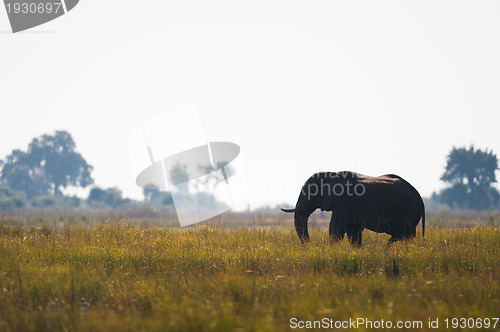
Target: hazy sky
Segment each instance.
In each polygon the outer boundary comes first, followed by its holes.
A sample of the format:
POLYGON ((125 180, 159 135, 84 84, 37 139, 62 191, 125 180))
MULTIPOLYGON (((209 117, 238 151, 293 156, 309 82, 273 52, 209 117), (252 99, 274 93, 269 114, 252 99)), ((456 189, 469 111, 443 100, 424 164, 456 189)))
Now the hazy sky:
MULTIPOLYGON (((451 147, 471 144, 500 153, 500 1, 300 1, 224 1, 81 1, 72 11, 58 19, 23 33, 12 34, 4 8, 0 8, 0 159, 16 148, 25 149, 33 137, 63 129, 72 133, 78 150, 94 168, 93 175, 98 186, 119 186, 128 197, 143 197, 129 166, 128 135, 137 124, 163 112, 194 104, 198 108, 207 140, 233 142, 239 144, 248 184, 248 194, 244 201, 253 206, 283 202, 293 206, 303 183, 313 172, 351 170, 370 175, 394 173, 408 179, 425 197, 444 186, 439 179, 451 147)), ((165 123, 165 130, 169 130, 176 123, 165 123)))

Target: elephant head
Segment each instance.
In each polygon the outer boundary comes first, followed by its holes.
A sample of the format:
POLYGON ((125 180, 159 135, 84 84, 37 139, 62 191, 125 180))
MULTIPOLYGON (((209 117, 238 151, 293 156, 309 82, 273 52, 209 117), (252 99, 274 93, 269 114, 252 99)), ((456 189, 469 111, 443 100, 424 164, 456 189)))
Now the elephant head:
POLYGON ((315 210, 319 208, 323 211, 331 211, 334 205, 345 195, 350 194, 349 189, 353 191, 354 182, 353 173, 349 172, 333 173, 335 172, 323 172, 321 173, 316 173, 307 180, 303 186, 296 204, 295 208, 291 209, 287 209, 281 208, 282 211, 289 213, 295 213, 294 218, 294 222, 297 233, 302 243, 309 241, 308 226, 308 218, 315 210))

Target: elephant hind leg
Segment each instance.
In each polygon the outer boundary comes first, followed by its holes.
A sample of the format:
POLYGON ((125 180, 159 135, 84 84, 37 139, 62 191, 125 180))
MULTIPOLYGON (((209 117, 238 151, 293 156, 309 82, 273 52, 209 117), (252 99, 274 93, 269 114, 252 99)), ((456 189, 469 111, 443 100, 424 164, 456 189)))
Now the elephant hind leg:
POLYGON ((411 240, 411 239, 415 238, 416 234, 410 233, 410 234, 394 235, 389 239, 388 244, 389 245, 397 241, 411 240))
POLYGON ((398 241, 403 240, 403 238, 398 236, 394 236, 394 234, 388 241, 388 245, 390 245, 395 242, 398 241))
POLYGON ((361 247, 362 241, 362 235, 363 229, 357 229, 347 232, 348 239, 350 240, 351 244, 361 247))
POLYGON ((391 239, 388 241, 391 242, 400 241, 411 240, 415 238, 416 236, 416 228, 410 229, 412 228, 405 230, 402 232, 396 235, 392 235, 391 239))
POLYGON ((334 232, 330 232, 330 239, 333 241, 342 241, 344 237, 344 234, 340 232, 332 231, 334 232))

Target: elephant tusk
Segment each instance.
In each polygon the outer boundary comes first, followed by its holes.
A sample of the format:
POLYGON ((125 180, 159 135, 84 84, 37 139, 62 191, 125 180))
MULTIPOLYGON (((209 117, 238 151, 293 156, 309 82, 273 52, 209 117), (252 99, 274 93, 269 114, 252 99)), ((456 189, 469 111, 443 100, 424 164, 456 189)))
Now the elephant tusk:
POLYGON ((292 213, 296 212, 296 211, 295 207, 294 209, 285 209, 281 208, 281 209, 283 212, 292 213))

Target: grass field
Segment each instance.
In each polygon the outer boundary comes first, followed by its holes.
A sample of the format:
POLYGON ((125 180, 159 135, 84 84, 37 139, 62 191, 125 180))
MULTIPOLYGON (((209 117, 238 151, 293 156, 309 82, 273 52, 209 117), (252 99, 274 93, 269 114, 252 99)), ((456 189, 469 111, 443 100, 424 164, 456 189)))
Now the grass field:
MULTIPOLYGON (((77 216, 52 215, 44 217, 2 216, 0 226, 0 331, 112 330, 127 331, 290 331, 291 318, 293 322, 329 319, 340 322, 362 318, 376 324, 382 320, 395 324, 399 321, 422 323, 423 329, 428 329, 429 320, 439 319, 439 330, 446 327, 445 319, 459 318, 490 319, 500 316, 500 229, 493 219, 480 222, 471 221, 466 227, 440 227, 436 219, 426 231, 426 242, 422 242, 420 225, 417 239, 387 246, 388 235, 364 231, 363 248, 352 247, 347 241, 331 244, 327 232, 318 227, 311 230, 311 242, 301 246, 289 220, 282 226, 271 225, 227 228, 218 223, 207 223, 184 229, 156 226, 151 221, 136 223, 123 219, 113 222, 100 220, 93 216, 77 216)), ((369 325, 359 325, 359 329, 371 330, 369 325)), ((493 330, 500 330, 499 321, 493 330)))

